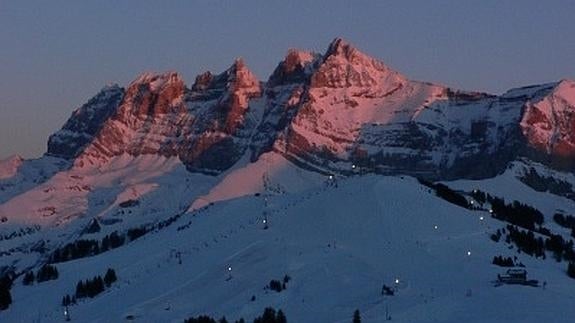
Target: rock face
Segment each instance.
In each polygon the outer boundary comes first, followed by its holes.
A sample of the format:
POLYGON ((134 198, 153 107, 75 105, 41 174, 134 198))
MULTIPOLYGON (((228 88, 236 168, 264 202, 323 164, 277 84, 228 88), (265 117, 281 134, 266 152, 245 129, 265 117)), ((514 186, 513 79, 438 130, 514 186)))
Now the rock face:
POLYGON ((135 156, 142 154, 159 154, 165 156, 175 156, 180 133, 178 126, 186 123, 190 119, 183 99, 185 92, 184 82, 177 73, 168 73, 156 75, 147 73, 140 76, 128 86, 123 99, 115 112, 103 124, 101 129, 92 142, 78 159, 77 164, 96 163, 107 160, 108 158, 126 153, 135 156))
POLYGON ((261 94, 259 82, 242 61, 238 60, 224 73, 215 76, 208 72, 199 76, 191 89, 186 88, 183 79, 176 73, 152 74, 144 73, 129 85, 118 107, 102 124, 97 134, 76 161, 77 166, 100 165, 112 157, 127 154, 133 156, 148 154, 155 154, 167 157, 177 156, 192 170, 211 172, 218 172, 231 166, 240 158, 248 145, 246 141, 258 121, 250 118, 249 100, 261 94))
POLYGON ((540 97, 535 100, 531 100, 525 104, 525 110, 520 123, 521 130, 526 139, 528 146, 538 153, 539 160, 542 158, 547 159, 556 166, 572 169, 575 167, 573 160, 575 155, 575 82, 571 80, 562 80, 551 88, 545 95, 540 97))
POLYGON ((364 170, 390 174, 403 173, 431 178, 488 177, 502 171, 509 162, 520 157, 528 157, 559 167, 574 169, 575 145, 574 127, 575 82, 566 80, 556 83, 513 89, 500 96, 454 90, 443 86, 411 80, 340 39, 334 39, 324 55, 291 49, 265 84, 261 84, 241 60, 236 60, 229 69, 218 75, 207 72, 198 76, 191 88, 187 88, 180 76, 174 73, 140 75, 125 91, 118 87, 106 88, 75 113, 59 132, 50 137, 48 154, 75 160, 77 166, 100 165, 114 156, 152 154, 179 157, 190 170, 216 174, 229 168, 247 153, 254 162, 265 151, 275 150, 299 165, 325 172, 352 172, 352 163, 364 170))
POLYGON ((104 88, 84 105, 73 112, 72 115, 64 125, 61 130, 50 136, 48 143, 47 155, 62 157, 69 159, 77 157, 84 149, 89 144, 93 141, 95 136, 109 117, 115 113, 124 95, 124 90, 115 84, 104 88))
POLYGON ((253 131, 259 122, 260 111, 249 106, 253 105, 258 106, 253 101, 261 96, 261 88, 258 80, 247 68, 242 60, 237 60, 227 71, 219 75, 203 74, 197 78, 188 99, 187 104, 197 120, 192 127, 186 143, 182 147, 180 157, 190 170, 195 170, 216 173, 227 169, 240 159, 249 145, 249 140, 253 131))

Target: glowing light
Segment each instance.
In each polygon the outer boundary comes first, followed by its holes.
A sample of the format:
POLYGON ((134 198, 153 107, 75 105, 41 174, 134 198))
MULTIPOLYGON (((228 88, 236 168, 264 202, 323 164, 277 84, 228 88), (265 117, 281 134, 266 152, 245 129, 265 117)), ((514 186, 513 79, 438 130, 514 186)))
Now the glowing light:
POLYGON ((482 216, 479 218, 482 222, 484 219, 484 217, 482 216))
POLYGON ((489 209, 489 213, 491 213, 492 215, 493 211, 492 209, 491 209, 489 209))
POLYGON ((469 204, 472 204, 473 206, 474 202, 473 200, 469 202, 471 203, 469 204))
POLYGON ((232 267, 230 265, 228 268, 229 273, 230 272, 232 271, 232 267))
POLYGON ((471 255, 471 251, 467 251, 467 256, 470 256, 471 255))
POLYGON ((399 284, 399 282, 400 282, 398 278, 395 279, 395 284, 399 284))
POLYGON ((264 218, 263 223, 266 224, 267 222, 266 218, 265 220, 264 218))
POLYGON ((352 166, 352 169, 355 169, 356 167, 356 165, 354 163, 352 166))
POLYGON ((330 180, 333 179, 333 175, 329 175, 329 178, 330 180))
POLYGON ((436 226, 435 224, 434 229, 436 229, 437 231, 438 227, 437 224, 436 226))

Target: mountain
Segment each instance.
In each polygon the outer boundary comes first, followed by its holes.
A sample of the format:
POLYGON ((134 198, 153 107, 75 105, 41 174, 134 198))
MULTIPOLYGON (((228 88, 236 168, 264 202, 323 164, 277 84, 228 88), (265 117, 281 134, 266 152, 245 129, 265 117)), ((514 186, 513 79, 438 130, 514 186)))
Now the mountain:
POLYGON ((295 50, 290 51, 265 83, 260 83, 241 60, 237 60, 228 70, 218 75, 207 72, 199 76, 189 89, 177 73, 153 74, 145 73, 132 82, 125 91, 117 86, 107 87, 74 113, 61 130, 49 138, 47 155, 75 159, 78 166, 99 166, 111 157, 126 154, 133 156, 145 155, 178 156, 189 170, 216 174, 232 167, 248 149, 253 162, 264 152, 275 151, 302 166, 324 172, 349 171, 354 164, 378 173, 391 174, 404 173, 433 179, 486 178, 502 172, 508 163, 520 157, 527 157, 559 169, 572 170, 573 139, 572 135, 573 81, 565 80, 555 83, 513 89, 499 96, 482 93, 459 91, 439 85, 411 80, 358 50, 342 39, 335 39, 323 55, 295 50), (478 162, 484 166, 480 169, 473 166, 478 162))
POLYGON ((562 315, 551 320, 568 322, 574 314, 570 293, 574 280, 567 275, 568 263, 575 263, 573 240, 575 205, 573 114, 575 107, 575 81, 567 80, 512 89, 500 95, 457 90, 437 84, 415 81, 337 38, 323 54, 291 49, 266 81, 260 81, 241 58, 234 61, 228 69, 219 73, 204 72, 189 87, 177 72, 143 73, 127 86, 108 85, 73 113, 63 127, 49 138, 46 155, 33 161, 16 157, 0 162, 0 309, 8 280, 13 303, 0 313, 0 320, 10 322, 61 322, 65 295, 78 297, 66 310, 74 321, 180 322, 199 314, 251 321, 267 307, 281 308, 291 322, 348 322, 357 308, 365 322, 383 322, 390 313, 394 320, 407 322, 510 321, 538 322, 548 320, 553 308, 562 308, 562 315), (497 255, 528 271, 539 287, 497 284, 497 276, 507 270, 492 263, 497 255), (94 293, 93 278, 105 274, 110 267, 118 278, 94 295, 86 296, 87 284, 94 293), (383 285, 394 290, 394 296, 382 295, 383 285))
POLYGON ((191 89, 187 89, 179 74, 172 72, 158 75, 144 73, 131 83, 125 91, 118 87, 106 88, 74 113, 63 129, 51 137, 48 146, 48 155, 76 158, 76 165, 80 167, 104 163, 112 157, 127 154, 134 156, 144 155, 177 156, 189 167, 196 170, 217 171, 228 168, 235 163, 247 146, 245 142, 257 120, 248 109, 247 100, 260 96, 260 84, 241 60, 237 60, 226 72, 215 76, 208 72, 199 76, 191 89))

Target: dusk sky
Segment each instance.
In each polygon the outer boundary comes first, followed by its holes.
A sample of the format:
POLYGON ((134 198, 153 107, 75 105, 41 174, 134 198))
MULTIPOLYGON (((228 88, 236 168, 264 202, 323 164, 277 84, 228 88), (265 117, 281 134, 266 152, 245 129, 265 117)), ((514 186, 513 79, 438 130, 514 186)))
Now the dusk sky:
POLYGON ((290 47, 324 52, 332 38, 343 37, 361 50, 377 58, 412 79, 435 82, 462 89, 487 91, 497 94, 514 87, 575 77, 575 1, 508 1, 492 0, 470 1, 180 1, 19 1, 0 0, 0 160, 16 153, 28 158, 40 156, 45 150, 48 136, 61 127, 74 109, 80 106, 107 84, 113 82, 125 86, 141 72, 175 70, 181 73, 189 86, 199 72, 209 70, 218 73, 226 69, 236 57, 242 57, 261 80, 265 81, 290 47))

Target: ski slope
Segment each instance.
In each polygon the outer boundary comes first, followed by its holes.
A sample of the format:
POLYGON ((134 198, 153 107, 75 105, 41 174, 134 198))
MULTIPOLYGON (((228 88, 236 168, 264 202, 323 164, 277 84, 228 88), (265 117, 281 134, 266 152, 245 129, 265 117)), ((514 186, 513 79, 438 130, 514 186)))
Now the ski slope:
POLYGON ((550 260, 536 260, 489 239, 488 235, 505 224, 489 217, 487 212, 464 209, 439 199, 413 178, 369 175, 336 179, 337 185, 328 185, 327 180, 287 193, 265 193, 228 199, 188 212, 167 228, 149 234, 125 246, 96 256, 58 264, 60 279, 24 287, 18 279, 12 291, 14 302, 10 309, 0 313, 3 322, 59 322, 63 320, 62 296, 73 293, 78 280, 103 274, 109 266, 115 269, 119 279, 111 288, 93 299, 84 299, 69 308, 73 322, 122 322, 129 318, 136 322, 181 322, 188 317, 203 314, 235 320, 242 317, 250 321, 268 306, 282 309, 290 322, 350 322, 353 311, 359 308, 364 322, 383 322, 388 312, 395 322, 569 322, 575 313, 572 280, 564 274, 564 265, 550 260), (517 256, 526 267, 531 278, 546 282, 546 287, 504 286, 494 287, 491 282, 505 269, 490 264, 494 255, 517 256), (281 280, 287 274, 291 279, 282 293, 263 289, 271 279, 281 280), (383 283, 398 289, 394 296, 381 296, 383 283), (267 213, 269 228, 264 230, 263 211, 267 213), (181 253, 181 265, 176 255, 181 253))

